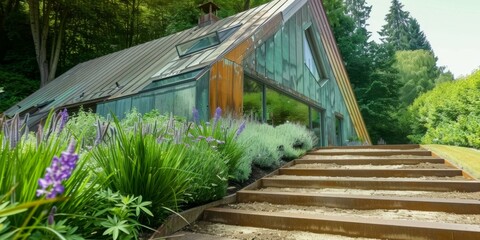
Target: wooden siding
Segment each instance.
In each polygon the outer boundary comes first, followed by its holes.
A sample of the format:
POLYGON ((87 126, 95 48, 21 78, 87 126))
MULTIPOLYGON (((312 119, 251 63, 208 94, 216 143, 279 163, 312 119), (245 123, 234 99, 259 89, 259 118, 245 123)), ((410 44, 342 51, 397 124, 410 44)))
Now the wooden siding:
POLYGON ((217 107, 220 107, 224 112, 236 115, 242 115, 243 97, 243 67, 236 63, 227 59, 222 59, 214 64, 211 69, 209 91, 210 95, 209 102, 210 115, 213 116, 217 107))

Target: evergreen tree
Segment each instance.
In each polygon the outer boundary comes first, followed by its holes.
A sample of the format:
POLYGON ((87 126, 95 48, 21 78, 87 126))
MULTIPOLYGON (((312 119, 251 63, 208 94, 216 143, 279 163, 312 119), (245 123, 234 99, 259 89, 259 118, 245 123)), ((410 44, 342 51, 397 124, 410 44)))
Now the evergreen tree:
POLYGON ((365 0, 345 0, 346 11, 347 15, 351 17, 355 24, 356 29, 366 29, 366 28, 368 24, 366 23, 370 16, 370 11, 371 13, 372 6, 368 6, 365 0))
POLYGON ((409 26, 410 20, 409 12, 403 10, 403 5, 397 0, 392 0, 392 3, 388 13, 385 18, 386 24, 384 25, 379 33, 381 37, 382 42, 392 47, 395 51, 402 50, 409 50, 410 48, 409 26))
POLYGON ((429 51, 433 51, 428 40, 426 38, 425 34, 420 29, 418 22, 415 18, 410 18, 408 28, 409 26, 409 39, 410 37, 409 46, 410 44, 409 50, 419 50, 421 49, 429 51))

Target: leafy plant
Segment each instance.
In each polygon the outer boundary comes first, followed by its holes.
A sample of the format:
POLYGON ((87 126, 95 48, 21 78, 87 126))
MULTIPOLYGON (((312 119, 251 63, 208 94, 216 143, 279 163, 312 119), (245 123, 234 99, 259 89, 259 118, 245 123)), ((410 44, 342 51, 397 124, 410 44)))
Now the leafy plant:
POLYGON ((419 97, 415 101, 409 108, 409 121, 413 134, 408 137, 414 142, 445 144, 480 148, 480 128, 478 123, 480 118, 480 111, 478 107, 480 104, 480 70, 477 71, 464 79, 440 84, 432 90, 419 97))
POLYGON ((237 137, 240 136, 245 127, 245 121, 240 122, 232 119, 233 118, 222 118, 221 116, 222 112, 220 108, 217 108, 213 119, 209 122, 199 122, 194 110, 194 124, 189 132, 195 139, 205 141, 218 150, 221 156, 228 168, 228 173, 231 178, 236 179, 237 171, 245 148, 243 144, 237 141, 237 137))

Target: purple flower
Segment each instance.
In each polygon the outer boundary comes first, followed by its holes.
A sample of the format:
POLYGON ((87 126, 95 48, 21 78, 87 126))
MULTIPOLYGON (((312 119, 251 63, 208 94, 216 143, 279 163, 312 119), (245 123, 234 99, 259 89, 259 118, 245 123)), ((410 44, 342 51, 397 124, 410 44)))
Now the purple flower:
POLYGON ((236 134, 235 138, 236 138, 242 133, 246 126, 246 121, 243 121, 239 127, 236 132, 236 134))
POLYGON ((215 141, 215 139, 211 136, 210 136, 205 139, 208 143, 215 141))
POLYGON ((57 210, 57 207, 55 206, 53 206, 48 216, 47 221, 49 225, 53 225, 55 223, 54 218, 54 216, 57 210))
POLYGON ((62 153, 60 158, 54 156, 51 164, 46 170, 45 178, 41 178, 37 181, 40 187, 37 191, 37 196, 45 195, 47 199, 50 198, 54 198, 58 195, 63 193, 65 189, 63 185, 62 186, 62 181, 67 180, 71 176, 74 169, 76 165, 78 158, 78 154, 75 154, 75 142, 76 141, 72 140, 69 145, 66 151, 62 153))
POLYGON ((193 121, 197 124, 199 123, 200 119, 199 113, 197 109, 195 108, 193 108, 192 113, 193 117, 193 121))
POLYGON ((221 116, 222 112, 221 108, 219 107, 218 106, 215 112, 213 124, 212 127, 213 125, 212 129, 215 129, 215 127, 219 120, 221 116))
POLYGON ((225 141, 217 140, 216 139, 217 144, 225 144, 225 141))
POLYGON ((65 127, 66 123, 68 120, 69 116, 66 108, 64 108, 64 110, 60 112, 60 124, 58 133, 60 133, 63 129, 65 127))

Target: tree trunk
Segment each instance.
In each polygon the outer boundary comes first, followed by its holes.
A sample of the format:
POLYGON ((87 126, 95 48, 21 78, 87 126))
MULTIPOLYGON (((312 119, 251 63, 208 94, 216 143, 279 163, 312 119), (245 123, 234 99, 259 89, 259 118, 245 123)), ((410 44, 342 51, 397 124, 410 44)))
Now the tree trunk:
POLYGON ((250 0, 244 0, 244 11, 245 11, 250 9, 250 0))
POLYGON ((63 41, 64 31, 66 19, 66 15, 65 14, 61 14, 62 16, 59 24, 58 31, 54 38, 52 42, 52 49, 50 57, 50 69, 48 78, 48 82, 54 79, 58 65, 61 49, 63 41))
POLYGON ((40 14, 40 5, 39 0, 28 0, 29 6, 30 24, 32 33, 32 37, 34 42, 36 57, 40 73, 41 87, 42 87, 48 82, 49 70, 49 65, 47 59, 47 42, 49 27, 49 17, 51 9, 50 3, 45 1, 42 2, 42 14, 40 14))

